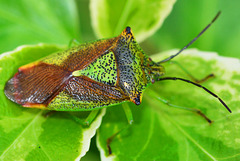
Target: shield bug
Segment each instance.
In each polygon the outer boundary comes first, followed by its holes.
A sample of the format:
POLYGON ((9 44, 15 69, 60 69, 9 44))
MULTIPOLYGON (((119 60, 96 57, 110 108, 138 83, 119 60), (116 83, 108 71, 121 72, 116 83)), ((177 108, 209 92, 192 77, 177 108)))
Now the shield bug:
MULTIPOLYGON (((226 107, 229 112, 232 112, 225 103, 218 96, 199 84, 182 78, 172 77, 163 77, 165 72, 162 64, 170 60, 179 54, 196 40, 216 19, 220 13, 220 11, 208 26, 204 28, 202 32, 187 45, 177 53, 159 62, 154 62, 145 54, 136 41, 130 27, 126 27, 120 35, 114 38, 99 40, 92 42, 83 44, 69 49, 65 51, 54 54, 35 62, 23 66, 19 68, 17 73, 6 83, 5 90, 5 95, 12 101, 25 107, 59 111, 90 111, 129 101, 133 102, 137 105, 141 104, 143 93, 148 85, 152 84, 156 81, 171 80, 180 80, 197 86, 202 88, 210 94, 215 97, 226 107)), ((128 119, 132 120, 131 110, 125 110, 128 119)), ((96 111, 90 116, 89 123, 93 119, 97 112, 96 111)))

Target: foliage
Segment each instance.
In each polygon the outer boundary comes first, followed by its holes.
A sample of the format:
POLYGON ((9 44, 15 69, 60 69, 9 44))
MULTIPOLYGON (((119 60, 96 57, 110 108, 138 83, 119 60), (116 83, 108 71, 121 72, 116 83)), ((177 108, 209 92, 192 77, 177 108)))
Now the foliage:
MULTIPOLYGON (((238 107, 240 103, 238 97, 240 89, 239 82, 240 77, 239 66, 239 59, 226 58, 210 52, 201 52, 197 50, 187 50, 175 59, 179 62, 199 79, 214 71, 216 77, 202 84, 216 93, 232 108, 233 114, 229 114, 217 100, 199 88, 180 82, 169 81, 157 82, 144 92, 143 103, 137 108, 132 102, 107 108, 106 115, 102 118, 105 113, 105 108, 89 127, 83 127, 69 118, 68 112, 56 112, 48 116, 41 110, 22 108, 6 98, 3 92, 6 81, 16 73, 18 67, 65 48, 72 38, 76 38, 81 41, 94 37, 90 26, 88 9, 89 5, 93 29, 97 36, 101 38, 111 37, 120 34, 121 30, 127 26, 131 26, 137 40, 142 41, 148 39, 142 45, 145 51, 152 52, 167 48, 182 47, 198 33, 211 19, 216 12, 205 13, 204 20, 200 21, 193 16, 188 16, 192 14, 203 14, 194 9, 207 3, 210 7, 217 3, 222 5, 226 3, 202 1, 192 8, 191 3, 178 1, 165 26, 154 35, 149 38, 161 25, 173 6, 174 1, 161 0, 157 1, 153 0, 129 1, 91 0, 90 5, 85 1, 61 0, 40 1, 28 0, 11 1, 0 0, 0 38, 1 52, 7 52, 0 55, 0 146, 0 160, 35 160, 36 156, 40 160, 72 160, 81 158, 89 149, 91 139, 99 128, 97 135, 97 145, 102 159, 131 160, 239 160, 239 140, 238 107), (127 105, 133 110, 134 124, 116 136, 111 145, 113 152, 112 156, 107 155, 106 139, 128 125, 122 107, 127 105), (198 108, 215 122, 210 125, 197 114, 168 106, 161 101, 165 99, 176 105, 184 107, 198 108), (14 50, 19 45, 37 43, 38 45, 31 45, 21 46, 14 50), (178 30, 182 29, 183 34, 173 32, 178 30), (46 44, 38 44, 40 41, 46 44)), ((216 25, 207 32, 207 38, 203 35, 198 45, 203 49, 208 49, 220 51, 227 55, 226 49, 230 49, 230 55, 237 57, 238 46, 231 45, 231 40, 227 41, 228 45, 224 46, 225 39, 229 39, 228 28, 222 29, 216 25)), ((166 63, 167 76, 189 77, 176 66, 166 63)), ((176 52, 176 50, 160 54, 156 54, 151 57, 155 60, 160 60, 176 52)), ((229 10, 226 6, 222 15, 216 23, 225 25, 224 20, 229 18, 223 14, 229 15, 229 10)), ((84 160, 92 159, 100 154, 91 148, 84 160)), ((81 118, 85 118, 89 112, 76 113, 81 118)), ((237 41, 237 33, 233 39, 237 41)))

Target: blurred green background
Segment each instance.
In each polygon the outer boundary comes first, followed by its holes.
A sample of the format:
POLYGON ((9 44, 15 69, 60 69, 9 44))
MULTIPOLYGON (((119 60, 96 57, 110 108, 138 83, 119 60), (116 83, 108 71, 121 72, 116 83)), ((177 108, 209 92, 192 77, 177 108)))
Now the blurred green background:
POLYGON ((155 44, 153 46, 158 46, 158 50, 166 50, 174 48, 181 48, 195 36, 199 32, 208 24, 218 11, 223 11, 219 18, 211 28, 207 32, 202 35, 200 39, 191 46, 191 48, 195 47, 201 50, 208 51, 216 51, 221 55, 240 58, 240 44, 240 23, 239 19, 240 15, 240 9, 239 11, 240 1, 238 0, 232 0, 228 1, 222 0, 197 0, 193 1, 189 0, 180 0, 176 2, 176 3, 170 15, 166 20, 163 25, 161 29, 148 40, 155 44))
MULTIPOLYGON (((181 48, 187 44, 191 40, 211 21, 218 11, 222 12, 220 16, 213 26, 196 41, 191 47, 206 51, 215 51, 221 55, 233 57, 240 58, 240 23, 239 19, 240 15, 240 9, 239 11, 240 1, 238 0, 233 0, 229 1, 223 0, 193 0, 195 1, 187 0, 178 0, 175 4, 172 11, 168 17, 167 17, 162 26, 156 33, 142 43, 141 45, 145 52, 150 55, 162 51, 169 50, 175 48, 181 48)), ((82 40, 87 41, 94 39, 94 35, 89 20, 90 19, 89 15, 88 0, 82 0, 84 1, 79 1, 78 6, 86 6, 79 10, 81 21, 81 26, 82 40)), ((134 27, 133 30, 134 33, 134 27)))
MULTIPOLYGON (((36 44, 40 42, 48 43, 67 44, 74 38, 78 39, 80 42, 84 42, 97 39, 91 26, 89 6, 89 0, 72 0, 67 3, 62 0, 53 0, 48 2, 52 8, 46 7, 43 2, 35 1, 29 1, 23 0, 19 1, 11 0, 0 0, 0 53, 15 49, 17 46, 25 44, 36 44), (44 19, 51 19, 51 24, 44 24, 44 19), (53 13, 56 13, 61 22, 54 18, 53 13), (67 8, 67 12, 60 8, 67 8), (64 27, 60 28, 62 22, 64 27), (55 29, 56 33, 51 31, 55 29), (63 31, 58 33, 57 31, 63 31)), ((146 53, 150 55, 162 51, 169 50, 175 48, 181 48, 197 35, 211 20, 219 10, 222 11, 222 14, 212 27, 195 43, 191 47, 198 48, 205 51, 216 51, 221 55, 240 58, 240 47, 239 43, 240 35, 240 20, 239 22, 240 13, 239 8, 240 4, 240 0, 233 0, 229 1, 223 0, 197 0, 193 1, 189 0, 177 0, 171 13, 167 18, 159 30, 141 44, 146 53)))

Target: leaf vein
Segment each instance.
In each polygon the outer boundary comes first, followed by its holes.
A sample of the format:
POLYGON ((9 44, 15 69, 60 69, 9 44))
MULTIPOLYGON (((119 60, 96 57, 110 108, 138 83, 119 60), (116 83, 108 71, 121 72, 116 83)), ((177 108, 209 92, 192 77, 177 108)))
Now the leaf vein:
POLYGON ((139 152, 134 159, 135 160, 139 160, 137 158, 141 157, 140 156, 145 150, 149 144, 152 136, 153 135, 154 123, 155 123, 153 113, 151 110, 151 115, 150 126, 148 131, 149 131, 147 139, 145 144, 141 150, 139 152))

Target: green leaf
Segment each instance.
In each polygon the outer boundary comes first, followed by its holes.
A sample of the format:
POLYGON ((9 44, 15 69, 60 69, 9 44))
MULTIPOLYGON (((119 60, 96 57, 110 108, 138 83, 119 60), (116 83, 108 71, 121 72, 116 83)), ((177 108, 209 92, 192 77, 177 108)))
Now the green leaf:
POLYGON ((115 36, 119 35, 126 26, 130 26, 132 28, 138 42, 142 41, 153 34, 162 24, 165 19, 172 9, 175 0, 143 0, 140 1, 136 0, 123 0, 119 1, 105 0, 90 0, 90 8, 92 24, 93 28, 95 32, 98 37, 103 38, 115 36))
POLYGON ((78 38, 79 21, 74 0, 60 0, 62 1, 54 0, 43 1, 27 0, 0 0, 0 47, 0 53, 14 49, 17 46, 25 44, 35 44, 41 42, 47 43, 68 44, 70 40, 74 38, 78 38))
MULTIPOLYGON (((89 127, 85 128, 72 120, 66 112, 56 112, 47 117, 42 110, 34 109, 24 108, 8 100, 4 94, 4 86, 8 79, 16 73, 18 67, 36 60, 42 57, 63 49, 63 47, 54 45, 38 44, 40 45, 28 46, 22 46, 11 52, 0 55, 0 133, 0 160, 6 161, 13 160, 68 160, 80 159, 88 151, 90 144, 90 139, 96 134, 96 129, 100 126, 102 118, 106 110, 103 110, 89 127)), ((84 118, 89 114, 87 112, 76 113, 84 118)))
MULTIPOLYGON (((186 50, 186 51, 174 59, 183 65, 182 66, 199 79, 203 78, 210 73, 214 73, 216 77, 211 79, 201 84, 222 98, 231 109, 231 115, 218 100, 206 92, 202 89, 187 83, 176 81, 166 81, 156 82, 145 91, 141 106, 136 106, 132 103, 129 103, 133 112, 134 122, 129 128, 124 129, 127 126, 127 121, 121 105, 114 107, 107 111, 102 124, 97 135, 97 144, 100 151, 102 160, 106 159, 113 160, 192 160, 196 161, 205 160, 240 160, 240 137, 239 110, 240 102, 239 98, 240 92, 240 60, 238 59, 223 57, 219 56, 215 53, 207 52, 202 52, 195 49, 186 50), (160 100, 162 99, 167 100, 172 104, 180 106, 199 109, 214 122, 210 124, 201 116, 193 112, 168 106, 160 100), (111 146, 113 154, 108 156, 106 140, 121 129, 123 129, 112 141, 111 146)), ((175 76, 190 79, 179 67, 173 64, 164 63, 167 74, 166 76, 175 76)), ((177 52, 175 49, 162 54, 154 55, 153 60, 159 61, 177 52)))

